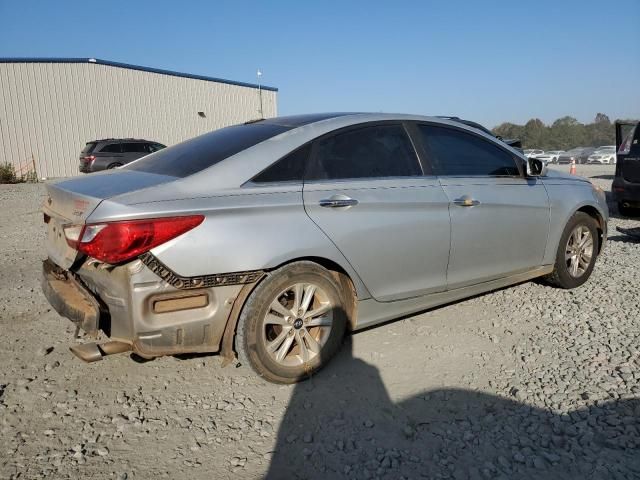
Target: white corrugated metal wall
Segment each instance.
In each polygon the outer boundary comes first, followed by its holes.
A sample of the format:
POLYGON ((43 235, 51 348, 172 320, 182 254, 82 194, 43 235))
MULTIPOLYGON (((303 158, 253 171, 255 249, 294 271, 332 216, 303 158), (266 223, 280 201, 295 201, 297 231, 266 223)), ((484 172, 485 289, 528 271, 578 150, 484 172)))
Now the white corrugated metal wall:
MULTIPOLYGON (((259 114, 259 91, 255 88, 92 63, 0 63, 0 163, 8 162, 23 170, 29 168, 33 157, 39 178, 78 175, 79 154, 87 141, 104 138, 143 138, 171 145, 205 132, 257 118, 259 114), (205 112, 206 118, 200 117, 197 112, 205 112)), ((263 117, 277 116, 276 91, 262 89, 263 117)))

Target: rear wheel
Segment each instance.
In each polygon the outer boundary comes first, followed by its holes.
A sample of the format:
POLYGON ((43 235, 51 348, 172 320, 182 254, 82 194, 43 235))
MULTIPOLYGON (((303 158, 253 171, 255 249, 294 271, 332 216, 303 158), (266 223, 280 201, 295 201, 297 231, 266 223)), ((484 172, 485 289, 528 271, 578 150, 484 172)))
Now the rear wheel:
POLYGON ((120 167, 123 165, 120 163, 113 163, 109 165, 108 165, 107 169, 113 169, 119 167, 120 167))
POLYGON ((563 233, 558 247, 554 271, 546 277, 549 282, 559 287, 567 289, 578 287, 587 281, 593 270, 599 247, 599 239, 596 221, 590 216, 583 212, 577 212, 571 218, 567 224, 563 233))
POLYGON ((640 213, 639 210, 628 206, 625 206, 622 202, 618 202, 617 206, 618 208, 619 213, 624 216, 632 217, 636 216, 640 213))
POLYGON ((271 382, 280 383, 294 383, 304 379, 324 366, 337 352, 342 342, 346 325, 345 300, 339 284, 330 272, 315 263, 304 261, 290 264, 273 272, 257 286, 248 299, 239 318, 236 340, 236 347, 240 362, 249 364, 255 372, 271 382))

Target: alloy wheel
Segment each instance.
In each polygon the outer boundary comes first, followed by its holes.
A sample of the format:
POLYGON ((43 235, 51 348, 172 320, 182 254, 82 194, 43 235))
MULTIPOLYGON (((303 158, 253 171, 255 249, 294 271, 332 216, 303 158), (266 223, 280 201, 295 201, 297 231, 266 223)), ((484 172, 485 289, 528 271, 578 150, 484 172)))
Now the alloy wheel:
POLYGON ((568 239, 565 251, 565 259, 568 272, 573 278, 578 278, 585 274, 588 269, 591 262, 594 250, 594 246, 593 237, 589 229, 583 225, 577 225, 574 229, 568 239))
POLYGON ((264 319, 262 329, 262 338, 266 350, 272 359, 284 366, 298 366, 308 362, 318 355, 329 337, 333 324, 333 305, 328 296, 319 286, 311 283, 296 283, 282 291, 270 304, 264 319))

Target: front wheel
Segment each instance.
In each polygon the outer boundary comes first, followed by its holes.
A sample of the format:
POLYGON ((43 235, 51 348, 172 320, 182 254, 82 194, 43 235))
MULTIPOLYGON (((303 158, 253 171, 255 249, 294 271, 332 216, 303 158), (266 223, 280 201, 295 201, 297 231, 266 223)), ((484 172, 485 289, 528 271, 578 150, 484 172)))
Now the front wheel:
POLYGON ((583 212, 577 212, 570 219, 565 228, 560 240, 553 272, 546 277, 549 282, 559 287, 567 289, 575 288, 585 283, 591 275, 598 254, 599 242, 597 224, 594 218, 583 212))
POLYGON ((287 265, 273 272, 258 285, 248 298, 239 319, 236 340, 236 348, 240 362, 249 364, 255 372, 269 381, 277 383, 294 383, 304 379, 324 366, 340 348, 346 328, 345 295, 331 272, 312 262, 302 261, 287 265))

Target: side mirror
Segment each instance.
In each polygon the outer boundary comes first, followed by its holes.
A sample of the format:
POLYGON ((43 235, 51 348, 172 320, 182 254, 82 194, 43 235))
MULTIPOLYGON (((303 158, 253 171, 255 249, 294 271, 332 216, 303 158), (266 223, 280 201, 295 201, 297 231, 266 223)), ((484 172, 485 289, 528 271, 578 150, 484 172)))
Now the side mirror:
POLYGON ((527 176, 532 177, 546 176, 547 171, 547 167, 546 163, 539 159, 535 158, 526 158, 526 172, 527 176))

